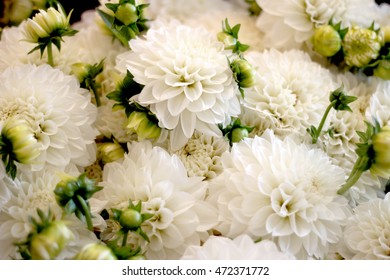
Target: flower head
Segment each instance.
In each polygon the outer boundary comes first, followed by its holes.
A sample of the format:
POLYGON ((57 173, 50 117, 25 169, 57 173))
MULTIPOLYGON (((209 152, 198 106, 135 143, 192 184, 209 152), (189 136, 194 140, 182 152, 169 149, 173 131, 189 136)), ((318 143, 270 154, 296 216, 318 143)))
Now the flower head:
POLYGON ((88 92, 80 88, 76 79, 46 65, 36 66, 27 64, 8 68, 0 74, 0 79, 5 82, 0 84, 0 122, 15 118, 25 120, 32 132, 39 146, 39 155, 33 163, 22 167, 32 170, 39 170, 47 166, 55 166, 62 169, 71 162, 81 166, 85 166, 93 162, 96 156, 96 145, 94 140, 98 132, 94 127, 97 111, 95 106, 90 103, 91 98, 88 92))
POLYGON ((160 127, 170 130, 170 142, 172 149, 176 150, 182 147, 194 133, 195 129, 210 136, 218 134, 217 124, 227 122, 231 116, 237 115, 240 109, 237 94, 237 87, 224 52, 224 45, 216 39, 215 35, 202 28, 192 28, 182 25, 171 25, 155 29, 150 29, 144 39, 139 38, 130 41, 131 51, 118 56, 118 69, 124 72, 128 69, 134 76, 134 81, 145 86, 140 94, 135 97, 136 102, 145 107, 149 106, 152 113, 156 115, 160 127))
POLYGON ((313 47, 315 51, 324 56, 329 57, 330 57, 336 54, 341 48, 341 38, 338 32, 330 25, 323 25, 317 28, 316 28, 312 39, 313 43, 313 47))
POLYGON ((382 39, 380 35, 376 32, 370 29, 354 26, 349 29, 344 38, 342 42, 343 49, 345 62, 349 66, 362 67, 368 64, 371 60, 375 59, 379 56, 379 52, 381 48, 382 43, 382 39))
MULTIPOLYGON (((127 239, 128 245, 136 248, 140 245, 147 259, 170 259, 180 257, 188 245, 200 245, 200 231, 208 230, 215 222, 214 209, 203 201, 206 189, 201 177, 189 177, 185 168, 178 157, 169 155, 166 151, 158 147, 153 148, 150 142, 140 142, 129 145, 129 152, 121 163, 113 162, 105 165, 102 185, 104 189, 96 195, 96 199, 105 202, 105 209, 115 209, 123 211, 128 208, 129 200, 142 207, 142 214, 147 214, 151 217, 141 224, 141 228, 151 242, 146 243, 144 239, 132 233, 127 239)), ((105 236, 110 240, 115 239, 119 230, 117 222, 106 222, 112 228, 110 236, 105 229, 105 236)), ((129 211, 130 219, 125 218, 131 227, 140 225, 134 218, 134 211, 129 211)))
POLYGON ((224 170, 220 176, 210 183, 210 192, 209 201, 218 206, 220 222, 216 228, 222 235, 233 238, 244 233, 248 234, 254 239, 260 238, 273 240, 283 252, 287 252, 294 255, 298 258, 325 258, 330 244, 339 242, 343 227, 350 212, 345 198, 337 194, 338 187, 344 182, 345 175, 342 169, 332 164, 328 156, 320 150, 310 148, 304 144, 296 144, 292 137, 286 137, 283 141, 276 137, 271 131, 267 130, 262 137, 249 138, 233 145, 231 153, 226 153, 222 159, 224 170))
POLYGON ((387 194, 384 199, 375 199, 357 206, 354 210, 354 215, 350 217, 344 231, 344 239, 347 246, 354 254, 353 259, 375 259, 390 260, 390 248, 389 244, 390 240, 390 227, 389 223, 390 215, 390 194, 387 194))
POLYGON ((247 235, 244 234, 232 239, 226 237, 218 236, 210 236, 206 242, 201 246, 189 246, 181 259, 184 260, 277 260, 294 259, 294 257, 288 254, 280 252, 275 243, 269 240, 264 240, 256 243, 247 235))

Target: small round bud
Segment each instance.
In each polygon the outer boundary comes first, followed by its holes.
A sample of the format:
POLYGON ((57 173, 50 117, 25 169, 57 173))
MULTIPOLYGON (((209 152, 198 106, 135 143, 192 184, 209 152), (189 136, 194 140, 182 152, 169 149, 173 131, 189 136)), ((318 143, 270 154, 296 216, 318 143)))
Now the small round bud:
POLYGON ((127 259, 128 260, 146 260, 145 256, 141 254, 136 254, 138 255, 135 255, 127 259))
POLYGON ((228 34, 224 32, 219 32, 217 35, 217 39, 224 44, 226 50, 227 49, 232 48, 236 45, 237 41, 237 39, 233 37, 234 36, 228 34))
POLYGON ((80 83, 82 83, 88 75, 91 67, 90 66, 89 64, 83 63, 75 63, 71 65, 72 73, 76 76, 80 83))
POLYGON ((390 126, 383 126, 381 130, 372 137, 372 142, 374 154, 374 158, 373 163, 370 168, 371 173, 380 176, 384 178, 390 178, 390 126))
POLYGON ((118 6, 118 7, 115 13, 115 17, 124 24, 127 25, 131 24, 137 21, 138 20, 138 16, 136 7, 133 5, 129 3, 125 3, 123 4, 118 6))
POLYGON ((349 66, 362 67, 370 63, 370 61, 377 58, 382 45, 382 38, 374 31, 369 29, 352 26, 348 31, 344 38, 342 43, 345 59, 346 64, 349 66))
POLYGON ((326 57, 330 57, 335 55, 341 48, 341 38, 339 34, 332 26, 328 25, 323 25, 318 28, 316 28, 312 39, 313 45, 314 50, 320 54, 326 57))
POLYGON ((98 150, 99 154, 98 157, 103 163, 104 164, 111 162, 113 162, 124 157, 125 152, 122 146, 117 142, 110 143, 108 142, 106 143, 102 143, 98 144, 98 150))
POLYGON ((37 260, 49 260, 53 259, 59 255, 60 253, 70 241, 74 239, 74 235, 70 229, 66 225, 63 221, 54 221, 46 228, 41 232, 32 237, 30 244, 30 252, 32 259, 37 260))
POLYGON ((240 141, 249 136, 249 133, 247 129, 239 127, 240 128, 235 128, 231 133, 231 142, 234 143, 240 142, 240 141))
POLYGON ((127 128, 136 132, 138 137, 138 140, 141 141, 145 139, 155 139, 159 137, 161 132, 161 128, 153 122, 148 119, 148 116, 146 112, 141 112, 135 111, 130 114, 128 121, 127 128))
POLYGON ((251 87, 255 85, 255 79, 256 73, 255 71, 249 62, 244 59, 235 59, 231 64, 232 71, 234 72, 238 85, 242 88, 247 88, 251 87))
POLYGON ((81 250, 74 258, 76 260, 114 260, 118 259, 116 257, 110 248, 105 245, 101 244, 97 244, 91 243, 93 244, 88 244, 84 246, 81 250))
POLYGON ((12 3, 8 4, 7 5, 7 1, 2 1, 5 2, 3 14, 3 19, 0 19, 0 22, 5 19, 7 21, 11 24, 13 25, 17 25, 27 18, 32 14, 33 10, 33 3, 29 0, 13 0, 12 3))
POLYGON ((374 76, 381 78, 385 80, 390 80, 390 61, 386 60, 380 60, 377 66, 374 70, 374 72, 373 70, 374 76))
POLYGON ((139 228, 143 221, 142 222, 142 217, 141 213, 133 209, 126 209, 124 210, 123 210, 119 218, 119 221, 122 227, 123 227, 130 230, 135 230, 138 228, 139 228))
POLYGON ((7 142, 13 147, 7 147, 11 152, 13 158, 18 162, 25 164, 29 164, 33 162, 40 154, 40 150, 39 145, 32 129, 27 122, 23 119, 9 119, 5 124, 2 129, 1 133, 1 137, 4 139, 3 142, 7 142))

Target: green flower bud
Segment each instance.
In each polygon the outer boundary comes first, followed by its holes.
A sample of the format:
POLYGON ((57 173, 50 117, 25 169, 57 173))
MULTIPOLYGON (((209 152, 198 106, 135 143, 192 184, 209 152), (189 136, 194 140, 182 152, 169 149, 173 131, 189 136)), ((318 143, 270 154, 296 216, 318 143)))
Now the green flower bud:
POLYGON ((118 6, 118 7, 115 13, 115 17, 124 24, 127 25, 129 25, 136 22, 138 20, 138 16, 136 6, 133 5, 129 3, 125 3, 123 4, 118 6))
POLYGON ((32 129, 27 122, 23 119, 9 119, 5 124, 1 132, 1 137, 3 138, 3 142, 7 142, 13 147, 4 147, 10 150, 11 156, 14 160, 23 164, 29 164, 33 162, 40 154, 40 150, 39 145, 32 129))
POLYGON ((342 43, 344 54, 345 61, 348 66, 362 67, 370 63, 370 61, 377 58, 382 45, 382 38, 374 31, 369 29, 352 26, 347 32, 342 43))
POLYGON ((129 208, 122 211, 121 215, 120 213, 119 221, 122 227, 123 227, 130 230, 135 230, 138 228, 139 228, 143 221, 142 216, 140 212, 134 209, 129 208))
POLYGON ((102 143, 98 144, 98 150, 99 154, 98 157, 103 163, 104 164, 111 162, 113 162, 124 157, 125 152, 123 148, 118 142, 110 143, 106 142, 108 143, 102 143))
POLYGON ((136 132, 138 137, 138 140, 141 141, 145 139, 155 139, 159 137, 161 132, 161 128, 156 124, 153 122, 149 120, 147 112, 145 112, 133 111, 130 115, 128 119, 127 128, 136 132))
POLYGON ((90 68, 90 64, 82 63, 75 63, 71 65, 72 73, 76 76, 80 83, 84 81, 85 79, 89 74, 90 68))
POLYGON ((39 43, 40 39, 49 37, 54 31, 62 29, 67 29, 69 26, 69 17, 66 16, 63 10, 59 6, 58 10, 51 7, 46 11, 41 9, 33 18, 28 20, 25 26, 25 32, 26 40, 33 43, 39 43))
POLYGON ((328 25, 323 25, 318 28, 316 28, 312 39, 313 43, 313 47, 315 51, 322 55, 326 57, 330 57, 335 55, 341 48, 341 38, 339 34, 332 26, 328 25))
POLYGON ((232 36, 233 35, 228 34, 225 32, 219 32, 217 35, 217 39, 224 44, 225 48, 225 49, 229 49, 234 48, 234 47, 237 43, 237 39, 232 36))
POLYGON ((231 141, 232 143, 236 143, 239 142, 245 138, 247 138, 249 135, 248 129, 240 127, 233 129, 231 133, 231 141))
POLYGON ((256 73, 255 71, 249 62, 244 59, 235 59, 231 64, 231 68, 234 74, 236 80, 240 88, 247 88, 251 87, 255 85, 255 79, 256 73))
POLYGON ((380 176, 384 178, 390 178, 390 126, 385 126, 381 128, 379 132, 372 136, 372 143, 374 154, 374 159, 372 164, 370 170, 372 174, 380 176))
POLYGON ((132 256, 126 259, 129 260, 146 260, 145 256, 141 254, 137 254, 137 255, 132 256))
POLYGON ((81 250, 74 258, 76 260, 114 260, 118 259, 116 257, 110 248, 105 245, 101 244, 97 244, 91 243, 93 244, 88 244, 84 246, 81 250))
POLYGON ((54 221, 46 228, 41 232, 32 237, 30 244, 30 250, 31 258, 35 260, 49 260, 53 259, 59 255, 60 253, 70 241, 74 239, 74 236, 72 232, 66 225, 63 221, 54 221))
POLYGON ((381 78, 385 80, 390 80, 390 61, 386 60, 380 60, 377 66, 374 70, 374 72, 373 70, 374 76, 381 78))

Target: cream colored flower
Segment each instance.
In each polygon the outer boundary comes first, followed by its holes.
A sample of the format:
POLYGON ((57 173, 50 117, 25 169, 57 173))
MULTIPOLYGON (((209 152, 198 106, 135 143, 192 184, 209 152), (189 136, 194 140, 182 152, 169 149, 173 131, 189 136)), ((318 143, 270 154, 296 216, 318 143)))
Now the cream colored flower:
POLYGON ((221 135, 216 124, 226 124, 230 121, 230 117, 239 114, 238 89, 233 77, 222 43, 217 40, 215 35, 202 28, 192 28, 182 25, 172 25, 149 30, 144 39, 139 38, 130 41, 131 51, 118 56, 118 69, 124 72, 128 69, 133 75, 136 82, 145 86, 139 95, 135 95, 135 100, 143 106, 149 106, 152 113, 156 115, 160 127, 170 130, 170 144, 172 149, 176 150, 184 146, 196 130, 208 135, 221 135))

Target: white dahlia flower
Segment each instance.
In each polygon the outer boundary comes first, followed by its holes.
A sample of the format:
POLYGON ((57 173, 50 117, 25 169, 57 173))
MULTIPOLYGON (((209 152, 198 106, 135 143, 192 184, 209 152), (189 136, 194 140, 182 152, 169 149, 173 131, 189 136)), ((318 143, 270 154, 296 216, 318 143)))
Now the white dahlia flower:
POLYGON ((189 177, 196 176, 204 177, 206 180, 214 178, 222 172, 221 156, 224 152, 229 150, 229 144, 224 137, 218 137, 208 136, 198 132, 195 132, 192 138, 190 138, 184 147, 175 152, 180 158, 187 170, 189 177))
POLYGON ((376 120, 381 126, 390 125, 390 81, 381 80, 377 79, 378 84, 374 93, 371 98, 369 110, 367 110, 366 116, 369 121, 373 122, 376 120))
POLYGON ((305 42, 309 42, 314 32, 315 27, 329 23, 331 19, 336 23, 342 21, 343 25, 349 25, 353 24, 369 26, 375 19, 377 8, 374 0, 369 0, 310 0, 298 0, 296 1, 282 0, 271 1, 267 0, 257 0, 258 5, 263 9, 258 19, 257 25, 259 29, 265 33, 264 41, 267 47, 272 47, 280 49, 285 49, 298 48, 303 46, 305 42))
MULTIPOLYGON (((203 200, 206 192, 206 186, 201 177, 188 177, 185 167, 177 156, 172 156, 166 151, 159 147, 152 147, 151 142, 135 142, 128 146, 129 150, 122 163, 115 162, 106 164, 103 173, 103 182, 99 184, 105 188, 96 194, 96 199, 105 203, 104 209, 126 209, 130 200, 135 204, 142 201, 142 212, 149 213, 154 216, 142 224, 142 229, 150 239, 150 243, 142 242, 142 238, 131 236, 130 241, 140 243, 128 245, 140 246, 148 259, 173 259, 178 258, 183 254, 186 247, 190 245, 199 245, 202 234, 216 224, 216 210, 203 200)), ((114 223, 110 223, 113 229, 104 231, 106 238, 113 238, 118 228, 114 223)), ((95 201, 91 201, 91 206, 95 205, 95 201)))
POLYGON ((389 192, 384 199, 375 199, 360 205, 354 209, 354 215, 349 219, 344 232, 344 237, 346 245, 354 254, 353 259, 375 259, 390 260, 390 196, 389 192))
POLYGON ((293 133, 299 135, 302 139, 309 134, 305 130, 312 125, 318 125, 329 102, 329 93, 339 87, 334 83, 332 75, 330 71, 313 62, 307 54, 298 50, 292 50, 284 52, 280 52, 274 49, 261 52, 248 52, 245 57, 252 65, 257 73, 255 86, 245 90, 245 94, 243 106, 256 111, 258 117, 253 119, 253 122, 258 121, 259 125, 274 130, 277 135, 282 136, 293 133))
POLYGON ((0 117, 0 122, 12 118, 25 119, 31 127, 40 146, 40 154, 33 164, 23 165, 32 170, 38 170, 48 166, 60 168, 72 163, 81 166, 85 166, 92 163, 96 156, 96 145, 94 141, 98 131, 93 127, 97 114, 97 109, 91 102, 91 95, 87 90, 81 89, 78 82, 74 77, 66 75, 62 72, 47 65, 36 66, 27 64, 8 68, 0 74, 0 117))
MULTIPOLYGON (((4 205, 0 211, 0 259, 20 259, 20 255, 15 244, 15 243, 24 241, 32 228, 29 217, 34 217, 34 219, 39 220, 37 213, 37 209, 41 209, 45 214, 50 209, 57 220, 62 218, 62 210, 56 201, 54 190, 57 184, 60 180, 60 176, 52 170, 47 170, 33 173, 21 173, 13 182, 13 184, 7 184, 11 194, 9 201, 4 205)), ((68 259, 73 257, 85 244, 97 242, 97 238, 92 232, 88 230, 86 224, 82 222, 73 215, 65 218, 69 223, 69 227, 76 237, 64 250, 58 257, 58 259, 68 259)), ((77 173, 76 168, 74 167, 66 171, 77 173)))
POLYGON ((247 235, 244 234, 232 239, 220 236, 210 236, 206 242, 201 246, 189 246, 180 260, 285 260, 294 259, 294 257, 288 254, 280 252, 275 243, 269 240, 264 240, 256 243, 247 235))
POLYGON ((338 190, 344 182, 345 174, 342 169, 332 164, 328 156, 319 149, 311 148, 304 144, 298 144, 289 137, 281 140, 275 136, 271 130, 267 130, 262 137, 248 138, 232 146, 231 154, 225 153, 221 160, 224 168, 224 172, 209 184, 210 195, 208 200, 219 208, 219 223, 216 229, 224 236, 233 238, 244 233, 248 234, 255 239, 260 238, 273 240, 283 252, 291 254, 300 259, 315 258, 325 258, 330 244, 337 243, 342 234, 342 227, 350 213, 347 199, 337 194, 338 190))
POLYGON ((133 75, 136 82, 145 86, 139 95, 135 96, 136 101, 144 106, 150 106, 151 112, 155 114, 159 122, 160 127, 170 130, 170 143, 173 151, 183 147, 188 140, 194 134, 195 129, 208 135, 221 135, 217 125, 221 123, 226 124, 230 121, 230 116, 236 116, 240 110, 237 85, 234 80, 226 55, 223 44, 217 40, 215 35, 202 28, 192 28, 183 25, 175 26, 171 25, 157 29, 150 29, 145 36, 145 39, 138 38, 130 41, 131 51, 118 56, 118 69, 124 72, 128 69, 133 75))

